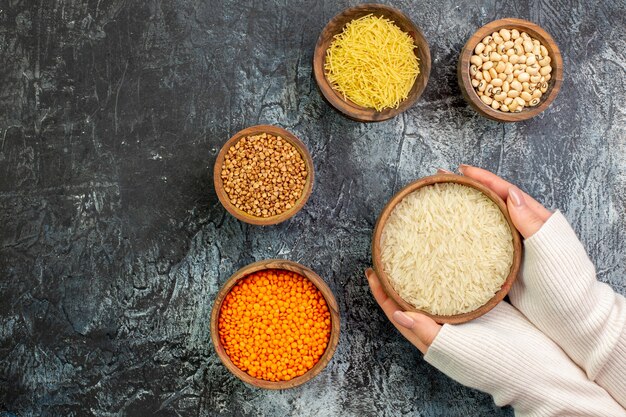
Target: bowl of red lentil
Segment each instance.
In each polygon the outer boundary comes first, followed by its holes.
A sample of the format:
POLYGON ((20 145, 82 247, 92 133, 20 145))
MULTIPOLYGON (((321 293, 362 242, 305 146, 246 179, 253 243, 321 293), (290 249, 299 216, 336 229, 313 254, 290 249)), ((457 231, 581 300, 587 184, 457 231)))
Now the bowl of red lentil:
POLYGON ((312 191, 314 175, 312 158, 303 142, 290 132, 277 126, 267 125, 257 125, 239 131, 226 142, 217 157, 214 167, 214 185, 218 198, 227 211, 240 220, 253 225, 273 225, 284 221, 293 216, 304 206, 312 191))
POLYGON ((211 337, 219 358, 229 371, 241 380, 254 386, 267 389, 285 389, 299 386, 319 374, 332 358, 339 340, 340 322, 337 303, 330 289, 320 277, 310 269, 298 263, 286 260, 271 259, 253 263, 235 272, 224 284, 218 293, 213 306, 211 317, 211 337))

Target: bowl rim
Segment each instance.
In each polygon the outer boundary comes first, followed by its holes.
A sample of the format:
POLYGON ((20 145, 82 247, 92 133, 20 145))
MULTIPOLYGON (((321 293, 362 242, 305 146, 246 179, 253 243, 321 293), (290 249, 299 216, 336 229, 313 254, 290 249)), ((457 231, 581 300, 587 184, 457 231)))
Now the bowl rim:
POLYGON ((227 281, 223 283, 215 298, 211 313, 210 326, 211 340, 219 358, 230 372, 245 383, 261 388, 276 390, 293 388, 303 384, 314 378, 325 368, 332 358, 336 350, 340 334, 340 317, 338 305, 334 295, 324 280, 311 269, 299 263, 284 259, 266 259, 249 264, 241 268, 231 275, 227 281), (288 381, 268 381, 253 377, 237 367, 230 359, 223 346, 219 337, 218 322, 221 307, 225 298, 237 282, 255 272, 271 269, 285 270, 297 273, 308 279, 322 294, 327 304, 331 318, 331 330, 326 349, 315 365, 307 372, 288 381))
POLYGON ((303 208, 311 195, 314 183, 314 167, 312 158, 305 144, 296 136, 292 133, 278 126, 272 125, 254 125, 239 131, 232 136, 222 146, 214 164, 213 175, 214 188, 218 198, 223 207, 232 215, 236 218, 249 224, 264 226, 273 225, 280 223, 292 217, 303 208), (307 177, 302 194, 291 209, 277 215, 265 218, 251 215, 239 209, 232 204, 224 188, 221 172, 225 157, 227 152, 230 147, 238 142, 242 137, 255 135, 265 133, 281 137, 289 142, 297 149, 305 163, 307 170, 307 177))
POLYGON ((313 59, 313 67, 316 83, 324 99, 334 108, 352 120, 363 122, 378 122, 390 119, 407 110, 420 98, 427 86, 431 69, 431 59, 429 45, 421 29, 404 13, 398 9, 385 4, 371 3, 365 3, 352 7, 346 8, 329 20, 321 32, 316 43, 313 59), (348 99, 344 99, 339 93, 332 88, 326 77, 324 67, 327 47, 338 32, 332 32, 331 28, 336 25, 342 30, 348 22, 358 17, 373 13, 383 11, 399 19, 404 19, 411 28, 408 33, 413 37, 414 43, 418 48, 415 50, 420 62, 420 71, 409 93, 408 97, 399 104, 398 108, 387 108, 379 112, 374 109, 361 106, 354 103, 348 99))
POLYGON ((516 18, 502 18, 490 22, 481 27, 472 34, 465 44, 460 55, 457 68, 457 77, 463 96, 470 105, 482 115, 494 120, 502 122, 515 122, 533 118, 547 109, 557 97, 563 81, 563 60, 557 44, 549 33, 540 26, 527 20, 516 18), (530 36, 539 40, 546 48, 552 60, 551 65, 553 69, 548 89, 541 102, 535 107, 526 107, 520 113, 503 112, 494 109, 482 102, 471 83, 471 78, 469 73, 470 59, 477 44, 485 37, 504 28, 513 28, 527 32, 530 36))
POLYGON ((372 240, 372 250, 373 266, 376 273, 386 294, 394 300, 403 310, 422 313, 432 318, 438 323, 458 324, 472 320, 488 312, 504 299, 517 277, 521 263, 522 247, 520 235, 513 223, 506 207, 506 203, 492 190, 477 181, 465 176, 453 174, 436 174, 415 180, 404 187, 390 199, 381 212, 376 223, 372 240), (383 271, 381 241, 384 227, 395 206, 407 195, 423 187, 438 183, 456 183, 474 188, 482 192, 496 204, 503 214, 510 228, 513 242, 513 259, 509 273, 501 287, 492 298, 480 307, 470 312, 453 315, 435 315, 418 309, 403 299, 395 290, 392 285, 389 276, 383 271))

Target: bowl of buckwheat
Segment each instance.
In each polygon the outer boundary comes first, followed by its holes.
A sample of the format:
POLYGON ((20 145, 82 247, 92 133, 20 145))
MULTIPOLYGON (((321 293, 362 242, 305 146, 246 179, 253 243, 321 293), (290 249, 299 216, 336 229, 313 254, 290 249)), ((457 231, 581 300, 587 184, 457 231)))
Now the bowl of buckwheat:
POLYGON ((269 125, 258 125, 241 130, 231 137, 223 146, 217 157, 214 167, 214 185, 218 198, 227 211, 239 220, 256 225, 273 225, 284 221, 293 216, 304 206, 312 191, 314 176, 312 159, 305 145, 295 135, 280 127, 269 125))
POLYGON ((559 49, 552 37, 543 29, 534 23, 521 19, 507 18, 491 22, 481 28, 472 35, 463 48, 458 65, 458 80, 462 93, 470 105, 480 114, 491 119, 503 122, 514 122, 532 118, 547 109, 557 96, 563 79, 563 64, 559 49))

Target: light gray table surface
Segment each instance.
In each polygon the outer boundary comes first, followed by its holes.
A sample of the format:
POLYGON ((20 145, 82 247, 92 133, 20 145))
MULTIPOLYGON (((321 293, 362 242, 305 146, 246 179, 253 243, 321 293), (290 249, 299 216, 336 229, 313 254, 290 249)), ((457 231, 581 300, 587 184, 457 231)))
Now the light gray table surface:
POLYGON ((432 70, 425 94, 409 111, 385 123, 361 124, 342 117, 322 100, 311 74, 314 44, 327 21, 354 1, 309 1, 63 0, 49 1, 3 0, 0 7, 0 416, 512 416, 512 409, 495 407, 490 396, 459 385, 423 361, 421 355, 388 324, 370 295, 363 271, 370 263, 370 239, 377 216, 388 199, 405 184, 440 167, 452 169, 462 162, 482 166, 518 184, 550 208, 560 208, 571 222, 597 266, 599 279, 626 294, 626 106, 626 5, 624 0, 578 1, 392 1, 421 27, 431 46, 432 70), (335 292, 341 311, 341 340, 332 362, 316 379, 298 388, 280 392, 253 389, 233 377, 219 361, 210 342, 209 316, 215 294, 231 273, 252 261, 275 257, 299 261, 317 271, 335 292), (548 29, 561 49, 565 65, 563 89, 549 110, 530 121, 502 125, 479 116, 463 101, 456 80, 456 63, 463 44, 479 26, 501 17, 524 17, 548 29), (212 169, 218 149, 235 131, 259 123, 277 124, 297 134, 308 145, 315 163, 316 181, 310 201, 295 218, 272 228, 252 227, 233 219, 219 204, 212 185, 212 169))

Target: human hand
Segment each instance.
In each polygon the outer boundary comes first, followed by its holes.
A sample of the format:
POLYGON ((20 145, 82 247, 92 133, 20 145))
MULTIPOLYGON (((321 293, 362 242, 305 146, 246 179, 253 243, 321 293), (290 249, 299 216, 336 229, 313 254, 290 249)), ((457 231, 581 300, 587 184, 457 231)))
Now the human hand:
MULTIPOLYGON (((515 186, 488 171, 479 168, 462 165, 459 169, 463 174, 480 182, 495 192, 506 201, 511 217, 515 225, 524 237, 529 237, 539 230, 551 214, 550 212, 534 199, 515 186)), ((368 268, 365 272, 372 293, 377 302, 388 318, 403 336, 424 354, 442 327, 433 320, 424 314, 402 311, 397 303, 392 299, 388 297, 381 285, 378 277, 372 269, 368 268)), ((440 169, 439 173, 451 173, 440 169)))
POLYGON ((411 312, 404 312, 395 301, 386 294, 376 274, 372 268, 366 268, 365 273, 371 291, 375 299, 387 317, 396 328, 406 339, 420 350, 424 355, 441 329, 441 325, 437 324, 433 319, 423 314, 411 312))
POLYGON ((587 379, 585 375, 563 352, 557 345, 538 330, 517 310, 506 302, 502 302, 485 315, 466 324, 441 326, 423 314, 401 311, 398 305, 386 295, 375 272, 369 267, 365 272, 373 295, 385 314, 405 338, 425 354, 425 360, 458 382, 491 394, 498 406, 510 405, 514 407, 517 416, 558 415, 572 415, 625 417, 626 413, 602 388, 587 379))
MULTIPOLYGON (((612 326, 588 329, 584 316, 576 318, 582 311, 595 317, 598 313, 585 308, 584 290, 589 290, 592 308, 598 299, 611 300, 612 289, 595 281, 595 271, 584 250, 561 213, 554 215, 534 199, 511 184, 486 170, 463 165, 459 170, 464 174, 484 184, 505 200, 513 223, 525 238, 526 253, 523 272, 509 294, 513 303, 522 313, 504 301, 482 317, 461 325, 439 325, 426 315, 401 311, 399 306, 386 295, 374 271, 367 269, 366 274, 372 293, 386 315, 403 336, 424 353, 427 361, 457 381, 492 394, 497 405, 512 404, 518 415, 552 415, 549 410, 564 412, 563 404, 568 404, 570 414, 593 415, 626 415, 626 411, 617 404, 594 380, 611 393, 624 406, 624 384, 619 383, 622 374, 606 368, 607 359, 614 359, 620 369, 625 366, 626 358, 613 358, 606 351, 601 361, 597 360, 598 337, 616 329, 612 326), (562 277, 569 274, 574 274, 574 287, 562 277), (572 359, 586 371, 590 381, 571 360, 572 359), (572 397, 571 392, 584 393, 572 397)), ((601 316, 623 325, 618 313, 625 310, 622 297, 611 309, 611 303, 598 303, 607 313, 601 316)), ((619 341, 620 333, 618 328, 610 342, 620 347, 626 339, 619 341)), ((605 321, 593 321, 597 325, 605 321)))
POLYGON ((528 320, 560 346, 574 362, 586 372, 589 379, 598 383, 626 408, 626 315, 626 300, 607 285, 597 281, 595 268, 585 249, 561 212, 551 213, 535 200, 498 176, 482 169, 461 164, 459 169, 461 173, 482 183, 506 200, 512 221, 524 237, 525 254, 521 273, 509 292, 511 303, 525 315, 528 320))
POLYGON ((486 170, 479 168, 466 165, 461 165, 458 170, 464 175, 478 181, 495 192, 506 202, 509 213, 514 224, 524 238, 528 238, 537 232, 550 217, 553 214, 533 198, 514 185, 486 170))

